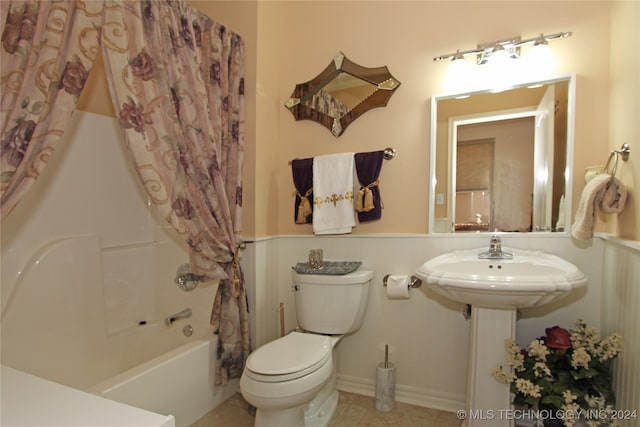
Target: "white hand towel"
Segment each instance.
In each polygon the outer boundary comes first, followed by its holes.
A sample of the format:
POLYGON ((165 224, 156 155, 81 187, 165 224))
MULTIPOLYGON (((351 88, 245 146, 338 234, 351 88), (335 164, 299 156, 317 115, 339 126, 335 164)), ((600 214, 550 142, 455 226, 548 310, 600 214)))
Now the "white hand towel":
POLYGON ((315 234, 348 234, 356 224, 353 202, 354 162, 354 153, 341 153, 314 157, 313 165, 313 190, 314 198, 313 221, 313 230, 315 234))
POLYGON ((596 219, 596 208, 599 207, 605 213, 619 213, 624 207, 627 192, 623 184, 615 178, 611 181, 611 175, 605 173, 596 176, 587 183, 582 194, 571 230, 571 235, 575 238, 581 240, 587 240, 593 238, 593 230, 596 219))

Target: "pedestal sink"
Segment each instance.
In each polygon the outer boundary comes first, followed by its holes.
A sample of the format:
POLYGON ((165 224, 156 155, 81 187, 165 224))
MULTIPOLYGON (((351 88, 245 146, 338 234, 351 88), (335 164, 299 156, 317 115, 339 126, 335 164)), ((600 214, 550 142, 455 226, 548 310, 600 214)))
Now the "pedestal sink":
POLYGON ((511 410, 509 386, 499 382, 492 377, 491 370, 500 365, 507 366, 504 344, 506 338, 515 338, 516 312, 517 308, 537 306, 553 302, 575 289, 585 286, 588 280, 576 266, 556 256, 536 251, 502 248, 498 247, 498 251, 490 251, 491 258, 479 259, 479 253, 486 257, 489 252, 483 252, 484 248, 455 251, 431 259, 418 268, 416 275, 437 293, 461 303, 471 304, 472 308, 468 382, 467 380, 466 427, 483 426, 502 427, 513 426, 515 414, 511 410))

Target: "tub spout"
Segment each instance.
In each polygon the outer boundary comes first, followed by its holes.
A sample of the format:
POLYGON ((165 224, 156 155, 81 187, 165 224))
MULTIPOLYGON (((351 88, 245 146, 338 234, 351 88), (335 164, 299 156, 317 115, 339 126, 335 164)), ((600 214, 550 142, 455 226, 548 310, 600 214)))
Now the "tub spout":
POLYGON ((167 325, 172 325, 175 321, 188 318, 192 316, 192 311, 189 307, 175 314, 169 316, 165 318, 165 321, 167 325))

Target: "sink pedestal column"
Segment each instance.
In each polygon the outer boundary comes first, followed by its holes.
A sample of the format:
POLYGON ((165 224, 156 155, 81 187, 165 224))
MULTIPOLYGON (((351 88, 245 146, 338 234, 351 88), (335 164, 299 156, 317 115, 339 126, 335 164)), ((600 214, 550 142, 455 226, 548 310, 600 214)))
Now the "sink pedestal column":
POLYGON ((514 423, 511 411, 511 400, 509 386, 498 381, 492 376, 491 371, 501 365, 506 368, 508 366, 504 343, 507 338, 515 339, 516 309, 497 309, 472 306, 469 363, 467 386, 467 414, 466 427, 482 426, 501 427, 512 427, 514 423))

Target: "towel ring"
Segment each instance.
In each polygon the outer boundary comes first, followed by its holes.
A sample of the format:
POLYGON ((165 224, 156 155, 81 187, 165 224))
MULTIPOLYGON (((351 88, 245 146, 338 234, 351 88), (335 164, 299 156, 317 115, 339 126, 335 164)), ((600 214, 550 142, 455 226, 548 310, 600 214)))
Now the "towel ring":
POLYGON ((606 163, 603 169, 603 173, 610 174, 612 177, 616 175, 615 174, 617 169, 618 161, 618 153, 616 150, 612 150, 610 154, 606 163), (615 159, 615 163, 614 161, 613 167, 611 171, 609 171, 609 168, 611 161, 614 157, 615 159))
POLYGON ((612 150, 606 163, 603 169, 603 173, 607 173, 611 175, 612 180, 617 170, 619 158, 622 158, 623 161, 627 161, 629 157, 630 151, 630 147, 628 143, 624 143, 619 150, 612 150), (610 172, 609 173, 609 168, 611 161, 615 157, 615 161, 610 172))

